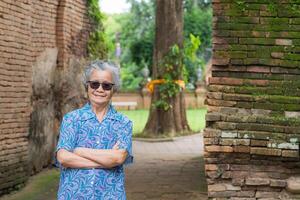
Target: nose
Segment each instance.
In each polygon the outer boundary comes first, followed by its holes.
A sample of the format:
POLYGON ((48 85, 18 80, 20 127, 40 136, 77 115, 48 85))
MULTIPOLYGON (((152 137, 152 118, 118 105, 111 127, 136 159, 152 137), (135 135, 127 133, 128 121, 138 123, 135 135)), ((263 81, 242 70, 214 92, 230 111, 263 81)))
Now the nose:
POLYGON ((103 90, 102 85, 101 83, 100 85, 96 90, 96 91, 100 91, 104 92, 104 88, 103 90))

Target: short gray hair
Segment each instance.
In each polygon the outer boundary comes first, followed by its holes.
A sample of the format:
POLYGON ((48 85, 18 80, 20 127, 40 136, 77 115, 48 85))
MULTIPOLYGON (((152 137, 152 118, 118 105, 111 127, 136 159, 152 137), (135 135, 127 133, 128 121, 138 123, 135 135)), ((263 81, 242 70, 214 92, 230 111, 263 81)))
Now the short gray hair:
POLYGON ((110 61, 94 60, 96 61, 93 61, 89 64, 86 67, 83 74, 83 83, 86 89, 87 89, 87 83, 90 79, 90 77, 94 69, 95 70, 107 71, 111 72, 114 85, 113 87, 115 92, 119 90, 121 85, 120 74, 120 70, 118 66, 112 62, 110 61))

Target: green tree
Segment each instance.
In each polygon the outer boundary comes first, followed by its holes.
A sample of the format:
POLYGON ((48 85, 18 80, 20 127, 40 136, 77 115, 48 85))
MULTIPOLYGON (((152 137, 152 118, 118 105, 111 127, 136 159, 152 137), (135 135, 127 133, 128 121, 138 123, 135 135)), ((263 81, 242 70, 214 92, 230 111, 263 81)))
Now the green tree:
POLYGON ((186 116, 184 97, 184 94, 177 83, 175 82, 183 78, 183 5, 182 0, 157 0, 156 5, 155 42, 153 58, 153 72, 152 74, 153 80, 164 80, 164 82, 155 86, 152 96, 152 106, 150 110, 150 114, 144 130, 144 134, 157 136, 160 135, 168 135, 173 136, 176 134, 190 131, 186 116))
MULTIPOLYGON (((131 6, 130 12, 126 13, 110 15, 107 18, 105 25, 110 42, 109 51, 110 58, 114 58, 116 33, 119 33, 119 41, 121 44, 122 52, 121 61, 121 68, 129 68, 126 70, 122 70, 123 89, 132 89, 141 85, 141 71, 146 65, 149 69, 151 75, 152 74, 153 48, 154 35, 155 11, 156 2, 153 0, 128 0, 131 6)), ((196 70, 199 66, 203 66, 203 58, 206 57, 206 49, 211 47, 211 28, 212 14, 211 3, 204 0, 184 0, 183 8, 184 20, 184 45, 186 49, 191 45, 190 34, 192 33, 195 37, 200 39, 201 43, 200 48, 196 51, 197 59, 190 60, 189 57, 184 59, 186 77, 188 82, 194 84, 196 80, 196 70)))

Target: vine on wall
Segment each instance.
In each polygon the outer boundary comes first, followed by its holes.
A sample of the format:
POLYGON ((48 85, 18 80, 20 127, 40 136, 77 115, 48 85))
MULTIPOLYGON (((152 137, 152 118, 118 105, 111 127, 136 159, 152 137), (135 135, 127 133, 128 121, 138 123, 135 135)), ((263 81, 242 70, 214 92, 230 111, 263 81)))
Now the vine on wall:
POLYGON ((87 0, 88 14, 91 19, 93 23, 94 29, 90 34, 88 42, 88 53, 90 58, 93 59, 106 59, 107 57, 108 51, 108 47, 105 33, 103 23, 102 23, 104 16, 100 11, 98 0, 87 0))

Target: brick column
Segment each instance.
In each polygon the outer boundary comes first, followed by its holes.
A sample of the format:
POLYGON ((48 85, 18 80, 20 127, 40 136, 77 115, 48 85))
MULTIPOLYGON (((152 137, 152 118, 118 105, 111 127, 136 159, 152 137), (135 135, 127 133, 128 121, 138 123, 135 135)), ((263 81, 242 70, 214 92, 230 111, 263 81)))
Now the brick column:
POLYGON ((213 59, 212 76, 209 81, 208 94, 206 99, 209 109, 206 119, 207 125, 204 131, 205 153, 205 165, 208 187, 208 194, 210 199, 274 199, 284 198, 289 199, 296 198, 294 192, 287 187, 287 181, 292 177, 296 177, 300 170, 299 153, 300 125, 300 68, 300 53, 300 2, 278 1, 274 2, 259 0, 230 1, 226 0, 213 0, 213 59))

